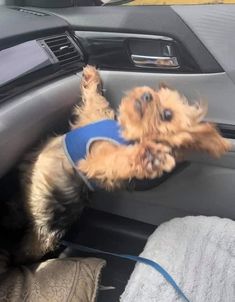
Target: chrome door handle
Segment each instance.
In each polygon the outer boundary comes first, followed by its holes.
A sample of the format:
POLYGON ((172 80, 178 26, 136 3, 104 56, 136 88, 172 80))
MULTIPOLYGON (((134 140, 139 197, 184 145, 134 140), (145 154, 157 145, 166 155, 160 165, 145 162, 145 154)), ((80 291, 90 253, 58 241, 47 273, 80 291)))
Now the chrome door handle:
POLYGON ((178 68, 180 67, 179 64, 177 57, 173 56, 172 57, 168 56, 150 56, 136 55, 132 54, 131 57, 132 60, 135 65, 135 66, 145 68, 163 68, 165 69, 178 68))

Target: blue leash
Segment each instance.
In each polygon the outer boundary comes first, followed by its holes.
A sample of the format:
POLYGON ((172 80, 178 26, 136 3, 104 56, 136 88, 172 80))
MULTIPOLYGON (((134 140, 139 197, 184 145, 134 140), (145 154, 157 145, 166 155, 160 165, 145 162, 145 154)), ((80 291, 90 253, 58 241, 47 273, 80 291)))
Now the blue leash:
POLYGON ((175 290, 178 294, 178 295, 182 297, 185 301, 190 302, 190 300, 188 299, 180 288, 174 280, 166 270, 157 263, 149 259, 142 257, 125 254, 112 253, 110 252, 100 250, 73 243, 66 241, 61 241, 62 245, 76 249, 80 251, 92 253, 99 253, 113 256, 130 260, 137 262, 146 264, 146 265, 150 266, 159 272, 165 279, 175 290))

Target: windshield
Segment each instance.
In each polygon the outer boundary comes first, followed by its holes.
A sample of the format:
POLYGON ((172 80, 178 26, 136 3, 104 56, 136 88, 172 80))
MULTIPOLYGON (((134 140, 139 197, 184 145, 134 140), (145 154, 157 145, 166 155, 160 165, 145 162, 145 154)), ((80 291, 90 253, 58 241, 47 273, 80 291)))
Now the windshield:
POLYGON ((119 5, 148 5, 177 5, 181 4, 185 5, 200 4, 230 4, 235 3, 235 0, 177 0, 121 0, 58 0, 60 1, 52 0, 0 0, 0 4, 24 6, 40 7, 45 8, 63 8, 75 6, 107 6, 114 5, 112 6, 119 5))
POLYGON ((106 5, 111 4, 116 5, 120 4, 124 4, 126 3, 130 5, 165 5, 184 4, 229 4, 235 3, 235 0, 210 0, 186 0, 188 1, 182 0, 138 0, 128 1, 122 0, 124 1, 112 0, 102 0, 102 2, 106 5))

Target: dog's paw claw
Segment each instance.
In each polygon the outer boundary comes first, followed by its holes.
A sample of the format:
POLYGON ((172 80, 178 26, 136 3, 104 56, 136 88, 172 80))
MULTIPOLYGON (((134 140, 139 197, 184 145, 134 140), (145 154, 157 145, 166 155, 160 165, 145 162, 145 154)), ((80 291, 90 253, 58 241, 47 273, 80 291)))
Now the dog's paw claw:
POLYGON ((102 89, 101 79, 98 71, 94 66, 88 65, 85 68, 84 66, 82 77, 81 85, 82 89, 88 89, 93 87, 91 86, 95 86, 97 91, 101 93, 102 89))
POLYGON ((163 173, 164 172, 170 172, 175 166, 175 161, 174 157, 170 154, 172 152, 171 151, 170 147, 160 144, 149 143, 144 146, 144 150, 142 153, 142 161, 141 159, 142 164, 143 172, 147 178, 151 178, 160 177, 163 173))

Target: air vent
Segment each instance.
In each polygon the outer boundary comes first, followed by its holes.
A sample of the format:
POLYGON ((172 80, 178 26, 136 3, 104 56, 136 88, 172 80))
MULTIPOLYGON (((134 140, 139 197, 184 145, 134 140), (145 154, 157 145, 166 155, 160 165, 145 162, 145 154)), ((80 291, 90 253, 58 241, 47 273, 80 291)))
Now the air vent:
POLYGON ((59 36, 55 36, 50 38, 44 39, 44 42, 53 54, 54 56, 61 66, 78 62, 80 62, 83 60, 83 56, 81 51, 77 45, 75 43, 69 36, 65 35, 61 35, 59 36))

